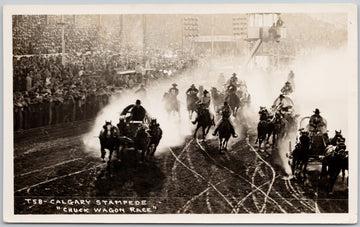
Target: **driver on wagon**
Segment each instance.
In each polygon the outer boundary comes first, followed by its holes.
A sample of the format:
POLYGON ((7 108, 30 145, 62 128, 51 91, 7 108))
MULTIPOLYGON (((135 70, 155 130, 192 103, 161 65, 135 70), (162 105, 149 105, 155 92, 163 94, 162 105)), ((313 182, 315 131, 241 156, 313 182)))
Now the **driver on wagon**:
POLYGON ((131 120, 136 121, 144 121, 144 120, 146 116, 146 111, 142 105, 141 107, 141 102, 140 100, 136 100, 136 102, 131 111, 131 120))
POLYGON ((310 117, 309 124, 310 127, 309 128, 310 131, 321 131, 322 133, 326 133, 326 122, 320 114, 320 112, 318 108, 316 108, 313 115, 310 117))
POLYGON ((230 117, 232 113, 231 109, 227 102, 224 102, 224 106, 220 108, 221 114, 222 112, 222 117, 218 122, 215 127, 213 134, 213 136, 216 136, 218 129, 222 122, 227 120, 229 122, 231 129, 232 136, 235 138, 237 137, 237 134, 236 134, 232 123, 230 119, 230 117))

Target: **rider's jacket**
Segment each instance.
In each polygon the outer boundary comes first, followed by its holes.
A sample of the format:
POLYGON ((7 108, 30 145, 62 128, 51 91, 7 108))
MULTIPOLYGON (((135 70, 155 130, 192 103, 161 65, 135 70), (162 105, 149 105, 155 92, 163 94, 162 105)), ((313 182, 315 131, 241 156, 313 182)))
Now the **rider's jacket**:
POLYGON ((234 92, 238 89, 237 88, 234 84, 230 84, 229 86, 228 84, 227 91, 229 92, 232 91, 230 92, 234 92))
POLYGON ((177 96, 179 94, 179 90, 177 88, 173 87, 169 89, 169 93, 174 96, 177 96))
POLYGON ((231 109, 229 105, 223 105, 225 106, 221 107, 220 112, 221 110, 222 118, 224 119, 228 119, 231 115, 231 109))
POLYGON ((230 78, 229 81, 229 85, 232 84, 236 86, 238 83, 238 78, 234 76, 230 78))
POLYGON ((201 99, 197 102, 201 103, 207 108, 210 106, 211 98, 210 96, 205 96, 201 97, 201 99))
POLYGON ((136 106, 136 105, 132 108, 131 112, 132 116, 132 120, 135 121, 143 121, 146 115, 146 110, 140 105, 141 106, 136 106))
POLYGON ((196 88, 190 87, 186 92, 187 95, 197 95, 198 91, 198 89, 196 88))

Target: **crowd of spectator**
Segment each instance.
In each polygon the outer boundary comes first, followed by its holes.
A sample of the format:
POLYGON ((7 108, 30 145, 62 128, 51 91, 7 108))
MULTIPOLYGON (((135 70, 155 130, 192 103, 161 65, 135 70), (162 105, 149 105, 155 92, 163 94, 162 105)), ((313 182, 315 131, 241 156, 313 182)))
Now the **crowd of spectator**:
POLYGON ((66 53, 63 57, 61 53, 61 26, 44 24, 41 17, 31 17, 26 19, 27 23, 19 23, 13 26, 13 77, 14 131, 20 131, 26 129, 93 118, 109 101, 110 96, 115 92, 138 87, 142 85, 149 86, 153 80, 171 77, 194 64, 195 60, 188 55, 175 50, 169 54, 159 49, 142 49, 127 47, 112 49, 97 38, 98 28, 73 27, 69 26, 65 27, 66 53))

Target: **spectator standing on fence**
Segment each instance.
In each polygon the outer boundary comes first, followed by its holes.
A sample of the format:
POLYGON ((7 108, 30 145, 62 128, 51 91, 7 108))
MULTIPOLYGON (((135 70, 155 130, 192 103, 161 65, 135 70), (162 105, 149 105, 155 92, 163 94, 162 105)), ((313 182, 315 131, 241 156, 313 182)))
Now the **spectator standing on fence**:
POLYGON ((27 74, 26 79, 26 91, 29 91, 27 92, 31 91, 32 87, 32 72, 31 72, 27 74))

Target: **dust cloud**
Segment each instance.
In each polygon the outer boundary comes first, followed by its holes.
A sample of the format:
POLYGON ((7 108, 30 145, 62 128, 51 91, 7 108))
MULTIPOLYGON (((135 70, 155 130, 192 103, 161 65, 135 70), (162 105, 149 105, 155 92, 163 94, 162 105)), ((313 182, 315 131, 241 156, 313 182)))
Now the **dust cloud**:
MULTIPOLYGON (((320 50, 314 51, 305 56, 299 57, 286 69, 270 73, 262 71, 250 71, 241 66, 241 58, 225 57, 215 57, 201 62, 197 68, 191 71, 187 71, 167 81, 155 82, 147 89, 147 98, 137 97, 134 90, 112 97, 110 103, 98 115, 91 131, 83 137, 83 141, 89 153, 99 156, 99 141, 97 137, 102 126, 106 120, 112 120, 113 124, 118 124, 120 112, 128 105, 134 103, 136 99, 141 99, 144 107, 152 117, 156 118, 163 130, 163 137, 160 143, 158 153, 165 152, 168 146, 182 145, 186 137, 192 134, 194 127, 188 117, 185 91, 194 83, 197 87, 202 84, 209 92, 212 86, 220 88, 217 81, 220 73, 224 73, 226 80, 230 78, 232 73, 236 72, 239 79, 245 81, 251 97, 251 105, 245 112, 245 117, 254 132, 259 119, 258 112, 260 106, 271 107, 274 101, 280 94, 280 90, 287 80, 289 71, 293 70, 295 74, 295 92, 290 95, 295 104, 295 112, 300 114, 300 118, 312 115, 315 108, 319 108, 323 117, 327 120, 330 138, 334 135, 334 130, 342 130, 344 137, 348 136, 348 100, 349 93, 348 86, 354 72, 349 71, 351 67, 346 48, 334 50, 320 50), (180 92, 178 97, 180 102, 180 119, 176 116, 169 117, 162 101, 163 94, 170 88, 172 83, 177 83, 180 92)), ((295 145, 296 132, 294 132, 289 140, 282 142, 278 153, 273 153, 275 163, 279 164, 288 174, 290 170, 286 154, 295 145)), ((234 121, 236 126, 239 131, 239 121, 234 121)), ((213 138, 209 133, 208 138, 213 138)))

